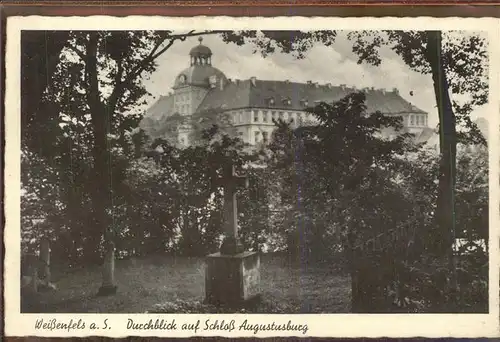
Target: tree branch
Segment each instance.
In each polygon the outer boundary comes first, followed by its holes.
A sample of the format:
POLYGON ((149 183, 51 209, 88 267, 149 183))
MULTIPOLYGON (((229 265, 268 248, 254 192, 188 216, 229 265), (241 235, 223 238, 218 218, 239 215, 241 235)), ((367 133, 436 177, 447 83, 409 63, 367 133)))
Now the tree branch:
POLYGON ((117 104, 122 92, 125 82, 121 80, 124 72, 123 63, 123 58, 120 58, 120 59, 116 61, 117 65, 117 71, 115 76, 114 79, 115 86, 112 93, 109 98, 107 106, 108 111, 112 114, 114 113, 117 104))
POLYGON ((218 34, 226 31, 220 30, 213 30, 211 31, 206 31, 198 32, 190 31, 184 34, 173 35, 169 37, 170 41, 167 45, 157 52, 158 48, 168 39, 166 38, 160 41, 152 50, 147 57, 137 64, 137 66, 133 70, 127 77, 127 82, 131 81, 131 80, 140 75, 147 65, 152 62, 164 53, 178 40, 185 41, 186 38, 191 37, 210 34, 218 34))
POLYGON ((79 50, 79 49, 75 47, 77 46, 70 45, 66 47, 68 47, 68 48, 77 54, 80 59, 85 62, 86 61, 86 57, 83 52, 79 50))
POLYGON ((87 79, 86 89, 88 105, 89 105, 93 123, 96 130, 96 135, 98 130, 105 129, 102 125, 102 121, 106 119, 102 115, 101 102, 99 96, 98 78, 97 61, 97 50, 98 40, 97 33, 90 33, 86 46, 85 67, 86 81, 87 79))
MULTIPOLYGON (((152 49, 147 56, 134 67, 131 72, 126 75, 124 80, 122 81, 124 70, 122 63, 122 60, 117 60, 118 66, 117 74, 115 76, 115 86, 108 100, 107 109, 109 115, 113 115, 116 106, 122 95, 123 89, 128 86, 131 82, 143 72, 146 67, 164 53, 178 40, 184 41, 188 37, 210 34, 218 34, 224 32, 220 30, 216 31, 209 31, 195 32, 193 30, 184 34, 172 35, 159 40, 152 49), (160 49, 160 48, 168 38, 170 40, 167 45, 160 49)), ((77 50, 76 53, 82 53, 77 50)))

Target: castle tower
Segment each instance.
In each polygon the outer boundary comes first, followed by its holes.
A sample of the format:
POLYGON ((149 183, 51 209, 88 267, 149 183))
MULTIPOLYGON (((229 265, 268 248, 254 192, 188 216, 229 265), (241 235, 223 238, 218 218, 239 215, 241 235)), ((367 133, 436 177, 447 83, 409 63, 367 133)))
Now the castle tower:
MULTIPOLYGON (((227 82, 226 76, 218 69, 212 66, 212 53, 211 49, 203 44, 203 37, 198 37, 199 44, 192 48, 189 53, 189 67, 180 72, 176 78, 173 89, 174 91, 174 114, 188 117, 194 113, 205 97, 210 90, 216 88, 223 88, 227 82)), ((179 140, 181 144, 187 144, 189 127, 186 127, 179 132, 179 140)))

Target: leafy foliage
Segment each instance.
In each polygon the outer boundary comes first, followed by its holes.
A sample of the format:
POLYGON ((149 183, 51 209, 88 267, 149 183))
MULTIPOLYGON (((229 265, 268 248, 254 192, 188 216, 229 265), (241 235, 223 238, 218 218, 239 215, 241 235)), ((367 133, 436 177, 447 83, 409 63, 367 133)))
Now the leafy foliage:
MULTIPOLYGON (((462 129, 464 133, 468 135, 467 140, 472 140, 477 143, 485 144, 485 141, 477 127, 470 119, 470 114, 474 109, 487 103, 488 93, 488 74, 487 41, 485 37, 479 34, 468 34, 461 31, 445 31, 442 45, 444 69, 451 93, 453 97, 453 110, 457 121, 458 129, 462 129)), ((353 51, 358 55, 358 63, 369 63, 378 66, 382 61, 380 55, 381 48, 386 47, 397 53, 412 70, 425 74, 430 74, 432 57, 429 47, 430 41, 430 31, 386 31, 382 32, 368 31, 356 31, 350 33, 349 37, 353 43, 353 51)))
POLYGON ((316 42, 320 42, 328 46, 332 45, 335 41, 336 35, 335 31, 264 31, 230 31, 222 33, 222 37, 224 41, 235 44, 240 46, 244 44, 251 44, 255 46, 254 52, 260 52, 264 57, 275 52, 289 53, 300 59, 305 58, 307 51, 311 49, 316 42))
MULTIPOLYGON (((326 261, 341 254, 353 280, 353 311, 393 311, 395 305, 402 311, 437 311, 455 303, 459 310, 483 309, 487 302, 487 278, 488 204, 487 156, 482 137, 474 134, 468 113, 486 100, 484 52, 485 42, 479 37, 445 40, 444 58, 452 94, 472 93, 464 102, 454 98, 453 106, 458 118, 472 133, 459 136, 465 149, 458 154, 455 229, 462 242, 456 249, 458 293, 454 293, 450 284, 453 270, 444 259, 434 259, 426 250, 427 242, 432 241, 439 194, 439 159, 411 142, 411 135, 403 134, 393 139, 384 139, 380 131, 391 125, 396 131, 402 127, 397 119, 366 111, 363 93, 351 94, 333 104, 322 103, 308 111, 317 118, 317 124, 292 129, 287 123, 278 121, 271 143, 260 150, 252 150, 236 137, 223 113, 216 111, 191 117, 171 116, 165 137, 152 142, 136 127, 143 110, 141 104, 148 95, 140 79, 155 69, 155 58, 175 42, 195 33, 175 35, 171 32, 66 32, 67 42, 51 51, 60 58, 54 68, 50 84, 41 94, 42 110, 26 113, 27 124, 22 136, 22 246, 25 251, 33 251, 37 237, 48 236, 53 240, 52 249, 56 259, 77 263, 92 262, 103 250, 103 237, 115 239, 119 257, 160 253, 203 255, 218 249, 222 233, 222 196, 220 181, 223 168, 231 163, 239 169, 258 161, 267 167, 246 169, 251 187, 239 190, 240 230, 245 247, 254 250, 285 250, 305 264, 326 261), (190 147, 180 149, 171 137, 176 137, 179 127, 186 124, 194 125, 190 147)), ((426 32, 391 32, 376 36, 363 32, 351 37, 361 62, 381 63, 377 48, 385 44, 398 53, 409 66, 423 73, 431 72, 425 55, 426 32)), ((282 51, 302 58, 314 42, 332 45, 337 34, 333 31, 317 32, 222 32, 223 39, 239 44, 251 42, 264 54, 282 51)), ((202 310, 197 303, 160 310, 202 310)))

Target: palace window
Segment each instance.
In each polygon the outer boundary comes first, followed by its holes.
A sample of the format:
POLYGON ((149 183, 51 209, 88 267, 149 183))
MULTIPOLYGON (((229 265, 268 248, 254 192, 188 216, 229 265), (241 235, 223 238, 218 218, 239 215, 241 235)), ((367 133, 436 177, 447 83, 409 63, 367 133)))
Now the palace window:
POLYGON ((267 144, 268 140, 268 132, 262 132, 263 138, 264 145, 265 144, 267 144))
POLYGON ((254 122, 258 122, 259 120, 259 118, 258 111, 253 111, 253 114, 254 122))
POLYGON ((260 132, 258 131, 254 133, 255 139, 255 143, 258 143, 260 139, 260 132))
POLYGON ((268 122, 268 113, 270 112, 266 111, 263 111, 263 122, 266 123, 268 122))
POLYGON ((239 112, 239 122, 242 123, 243 123, 244 120, 242 119, 244 119, 243 114, 243 112, 239 112))
POLYGON ((412 126, 414 126, 414 115, 410 115, 409 125, 412 126))
POLYGON ((278 118, 278 113, 276 111, 272 111, 272 118, 275 120, 279 119, 278 118))

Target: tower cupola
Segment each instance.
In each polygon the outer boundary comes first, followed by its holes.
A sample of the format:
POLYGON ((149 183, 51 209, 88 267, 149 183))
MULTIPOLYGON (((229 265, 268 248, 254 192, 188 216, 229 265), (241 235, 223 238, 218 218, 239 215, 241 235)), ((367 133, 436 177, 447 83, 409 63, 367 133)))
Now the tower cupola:
POLYGON ((213 84, 217 84, 222 86, 227 83, 227 78, 220 70, 212 66, 212 52, 210 48, 202 44, 204 38, 200 37, 198 39, 199 43, 191 49, 189 53, 190 57, 190 66, 180 73, 175 80, 174 89, 182 88, 188 86, 194 86, 208 88, 213 88, 213 84))
POLYGON ((203 38, 199 36, 198 40, 200 44, 192 48, 189 54, 190 54, 190 60, 191 66, 196 65, 211 65, 211 59, 212 53, 211 49, 206 46, 202 44, 203 38))

